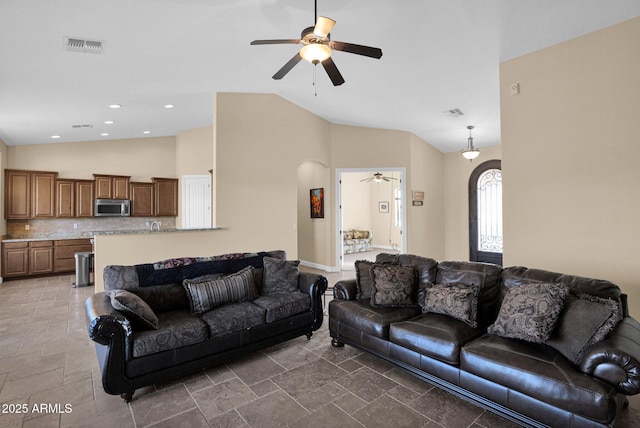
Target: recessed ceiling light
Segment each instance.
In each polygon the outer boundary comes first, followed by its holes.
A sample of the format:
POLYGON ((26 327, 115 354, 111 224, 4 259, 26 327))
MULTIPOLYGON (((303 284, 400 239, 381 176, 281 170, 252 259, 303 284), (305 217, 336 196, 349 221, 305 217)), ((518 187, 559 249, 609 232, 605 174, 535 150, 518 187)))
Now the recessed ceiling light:
POLYGON ((110 134, 108 133, 102 133, 99 135, 103 136, 107 136, 110 134))
POLYGON ((54 139, 58 139, 62 137, 59 135, 53 135, 49 138, 54 139))
POLYGON ((109 108, 114 109, 115 109, 121 108, 121 105, 119 104, 113 104, 109 105, 109 108))
POLYGON ((103 123, 105 124, 114 124, 115 122, 111 120, 108 120, 103 123))
POLYGON ((169 109, 171 109, 175 107, 173 104, 166 104, 164 107, 164 108, 169 109))
POLYGON ((145 131, 142 133, 146 134, 150 134, 152 132, 150 131, 145 131))

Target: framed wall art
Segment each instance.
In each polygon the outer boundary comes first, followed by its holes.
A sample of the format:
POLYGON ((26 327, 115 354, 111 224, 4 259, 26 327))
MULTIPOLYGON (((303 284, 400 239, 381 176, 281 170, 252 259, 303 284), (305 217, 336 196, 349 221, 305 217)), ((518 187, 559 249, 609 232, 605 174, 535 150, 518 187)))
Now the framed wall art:
POLYGON ((311 218, 324 218, 324 188, 310 189, 310 210, 311 218))

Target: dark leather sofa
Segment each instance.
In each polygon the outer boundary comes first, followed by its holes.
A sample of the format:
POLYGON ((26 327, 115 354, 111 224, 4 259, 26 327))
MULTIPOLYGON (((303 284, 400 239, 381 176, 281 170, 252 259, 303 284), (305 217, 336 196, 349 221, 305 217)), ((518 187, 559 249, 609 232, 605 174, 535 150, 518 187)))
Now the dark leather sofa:
MULTIPOLYGON (((334 299, 329 304, 329 327, 333 346, 349 345, 377 356, 432 384, 524 426, 583 427, 615 427, 622 408, 628 405, 627 395, 640 393, 640 324, 627 314, 626 299, 617 286, 607 281, 587 278, 522 267, 502 268, 496 265, 467 262, 438 261, 417 256, 381 254, 376 261, 415 267, 419 284, 416 300, 424 299, 426 289, 436 284, 474 284, 480 286, 476 328, 443 313, 424 312, 422 307, 373 308, 369 298, 361 298, 362 291, 359 282, 367 280, 358 272, 357 279, 340 281, 334 285, 334 299), (579 362, 571 361, 552 346, 552 341, 537 343, 487 333, 488 326, 495 321, 508 290, 529 283, 564 284, 574 290, 619 303, 622 314, 614 329, 602 340, 586 347, 579 362)), ((576 333, 583 323, 576 322, 576 333)), ((571 338, 571 325, 567 337, 571 338)))
POLYGON ((322 297, 327 288, 327 279, 321 275, 299 272, 295 263, 296 291, 271 295, 259 295, 243 301, 224 305, 198 315, 190 311, 189 298, 181 282, 169 282, 201 275, 213 275, 217 278, 231 274, 243 266, 251 264, 254 283, 259 286, 267 275, 262 266, 264 255, 285 261, 284 251, 273 251, 268 253, 215 256, 214 260, 204 261, 183 265, 184 259, 173 260, 176 266, 159 266, 155 264, 131 266, 107 266, 104 271, 105 291, 90 296, 85 304, 89 336, 94 341, 101 372, 103 389, 109 394, 120 395, 128 402, 138 388, 184 376, 233 359, 253 351, 303 335, 311 340, 312 333, 322 325, 323 319, 322 297), (111 296, 118 290, 128 290, 149 304, 158 319, 157 329, 145 328, 136 318, 140 311, 131 313, 114 309, 111 296))

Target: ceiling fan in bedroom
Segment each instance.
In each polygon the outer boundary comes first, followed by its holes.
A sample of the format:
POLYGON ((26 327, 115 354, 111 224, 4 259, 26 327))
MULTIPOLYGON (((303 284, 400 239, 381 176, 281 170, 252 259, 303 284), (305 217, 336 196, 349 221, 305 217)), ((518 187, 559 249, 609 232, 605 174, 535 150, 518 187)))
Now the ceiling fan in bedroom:
POLYGON ((397 179, 398 178, 385 176, 381 173, 377 172, 371 177, 360 180, 362 182, 369 182, 374 181, 378 183, 383 181, 388 182, 392 180, 399 180, 397 179))
POLYGON ((306 28, 302 31, 300 39, 278 39, 254 40, 249 44, 254 45, 283 44, 303 44, 301 50, 273 75, 273 79, 280 80, 299 62, 304 59, 315 65, 320 63, 326 71, 334 86, 342 85, 345 81, 331 57, 333 50, 341 51, 379 59, 382 55, 382 50, 378 48, 331 40, 330 31, 337 22, 329 18, 317 15, 317 0, 314 0, 315 26, 306 28))

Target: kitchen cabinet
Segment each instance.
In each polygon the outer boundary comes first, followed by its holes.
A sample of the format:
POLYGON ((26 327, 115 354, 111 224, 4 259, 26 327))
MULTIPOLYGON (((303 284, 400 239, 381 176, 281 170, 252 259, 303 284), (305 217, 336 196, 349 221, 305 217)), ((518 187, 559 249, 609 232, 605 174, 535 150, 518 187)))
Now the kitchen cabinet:
POLYGON ((75 180, 68 180, 58 179, 56 182, 56 205, 55 203, 56 211, 56 217, 61 218, 69 218, 75 216, 75 180))
POLYGON ((2 276, 8 278, 57 273, 75 272, 75 252, 92 252, 92 245, 90 239, 69 239, 63 240, 23 241, 2 243, 2 276))
POLYGON ((155 193, 155 216, 178 216, 178 179, 153 177, 153 182, 155 193))
POLYGON ((25 276, 29 274, 29 253, 28 242, 20 242, 2 243, 2 276, 6 278, 20 276, 25 276))
POLYGON ((92 180, 75 180, 75 217, 94 217, 95 182, 92 180))
POLYGON ((95 195, 96 199, 129 199, 129 184, 130 176, 106 175, 94 174, 95 184, 95 195))
POLYGON ((54 218, 56 213, 55 184, 57 176, 56 172, 18 170, 11 170, 7 169, 5 172, 5 219, 54 218))
POLYGON ((67 240, 56 240, 54 243, 54 256, 53 269, 54 273, 75 272, 75 252, 92 252, 92 245, 89 239, 69 239, 67 240))
POLYGON ((154 183, 132 182, 130 184, 131 210, 131 216, 143 216, 148 217, 153 216, 155 211, 154 198, 155 188, 154 183))
POLYGON ((53 273, 53 258, 54 248, 53 241, 33 241, 29 243, 29 274, 33 275, 53 273))

